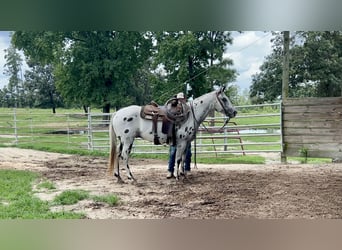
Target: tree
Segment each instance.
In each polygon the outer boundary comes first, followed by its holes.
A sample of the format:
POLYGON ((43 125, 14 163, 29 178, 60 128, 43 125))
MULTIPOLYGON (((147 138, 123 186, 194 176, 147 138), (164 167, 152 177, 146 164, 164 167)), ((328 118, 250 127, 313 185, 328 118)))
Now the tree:
POLYGON ((136 89, 136 84, 134 84, 134 78, 147 59, 150 57, 151 48, 152 44, 150 38, 147 34, 142 32, 90 31, 75 31, 71 32, 15 32, 12 39, 13 43, 19 48, 22 48, 27 56, 43 65, 53 64, 56 86, 59 91, 67 102, 85 105, 91 105, 101 106, 104 112, 109 112, 110 106, 119 107, 133 103, 134 97, 131 93, 136 89))
MULTIPOLYGON (((314 97, 337 96, 341 96, 342 72, 342 32, 295 32, 291 38, 290 57, 289 97, 301 97, 310 96, 314 97)), ((252 76, 252 84, 250 90, 250 96, 254 102, 274 101, 277 97, 281 95, 282 36, 277 33, 274 40, 274 45, 272 54, 268 56, 260 68, 261 72, 252 76)))
POLYGON ((156 34, 157 50, 154 63, 156 68, 162 67, 164 71, 164 81, 165 89, 171 94, 179 91, 188 92, 188 96, 192 95, 196 97, 212 90, 213 84, 226 84, 235 79, 235 71, 227 67, 232 64, 232 60, 224 60, 223 55, 226 45, 233 42, 229 32, 208 31, 204 32, 179 31, 177 32, 161 32, 156 34))
POLYGON ((262 103, 265 101, 269 101, 271 102, 275 100, 281 95, 282 79, 282 59, 280 54, 274 53, 270 54, 272 55, 267 56, 265 61, 260 67, 260 73, 252 75, 252 83, 250 89, 250 96, 252 100, 252 103, 262 103))
POLYGON ((339 31, 327 32, 299 32, 298 35, 302 36, 305 41, 303 46, 304 50, 304 61, 306 76, 304 77, 315 83, 316 91, 316 95, 325 96, 334 96, 338 95, 341 96, 342 72, 342 32, 339 31))
POLYGON ((12 46, 11 46, 7 49, 5 49, 5 54, 6 64, 4 65, 5 69, 4 74, 5 72, 5 75, 9 76, 8 91, 7 96, 10 106, 12 106, 21 107, 23 103, 23 95, 22 80, 21 73, 22 59, 20 55, 16 49, 12 46))
POLYGON ((51 64, 44 66, 39 64, 29 63, 31 70, 25 72, 25 78, 24 87, 26 91, 27 89, 26 98, 31 101, 30 106, 47 108, 51 108, 53 113, 56 113, 56 108, 58 105, 61 106, 62 100, 60 96, 56 90, 53 73, 53 68, 51 64))

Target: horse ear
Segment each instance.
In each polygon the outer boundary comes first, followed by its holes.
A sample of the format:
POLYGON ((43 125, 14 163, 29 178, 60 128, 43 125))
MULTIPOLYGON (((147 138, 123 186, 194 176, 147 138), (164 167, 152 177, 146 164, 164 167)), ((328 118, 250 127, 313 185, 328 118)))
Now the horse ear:
POLYGON ((221 93, 225 91, 226 87, 227 86, 222 86, 220 90, 221 93))

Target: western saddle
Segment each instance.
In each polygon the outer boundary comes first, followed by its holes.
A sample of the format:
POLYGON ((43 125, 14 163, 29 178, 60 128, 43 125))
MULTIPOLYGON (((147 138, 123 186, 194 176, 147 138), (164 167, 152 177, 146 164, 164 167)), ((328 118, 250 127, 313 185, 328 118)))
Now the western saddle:
POLYGON ((161 128, 162 133, 167 134, 167 143, 169 143, 172 138, 172 144, 175 145, 175 125, 184 122, 188 118, 190 110, 189 106, 186 103, 178 101, 176 98, 173 98, 168 101, 162 106, 158 105, 156 102, 152 101, 149 105, 142 106, 140 116, 141 114, 141 118, 148 120, 152 120, 152 131, 154 135, 154 145, 160 145, 159 137, 157 131, 158 125, 158 121, 162 121, 162 130, 161 128))

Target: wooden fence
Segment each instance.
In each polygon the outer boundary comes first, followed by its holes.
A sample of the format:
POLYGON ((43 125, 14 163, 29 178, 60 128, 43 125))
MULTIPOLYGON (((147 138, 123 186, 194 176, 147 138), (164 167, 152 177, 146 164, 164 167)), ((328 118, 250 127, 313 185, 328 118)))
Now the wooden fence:
POLYGON ((305 153, 307 157, 317 157, 342 159, 342 97, 329 98, 322 98, 288 99, 283 101, 282 112, 283 142, 284 156, 303 156, 305 153))

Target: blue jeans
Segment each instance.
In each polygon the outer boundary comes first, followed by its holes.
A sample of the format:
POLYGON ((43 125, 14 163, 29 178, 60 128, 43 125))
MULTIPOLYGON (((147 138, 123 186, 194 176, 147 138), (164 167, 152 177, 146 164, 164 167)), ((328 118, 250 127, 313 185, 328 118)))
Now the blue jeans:
MULTIPOLYGON (((175 161, 176 151, 176 146, 172 146, 171 144, 169 152, 168 170, 168 171, 172 173, 174 172, 175 161)), ((191 152, 191 143, 189 143, 186 149, 186 154, 184 168, 185 171, 189 171, 191 170, 190 166, 192 153, 191 152)))

